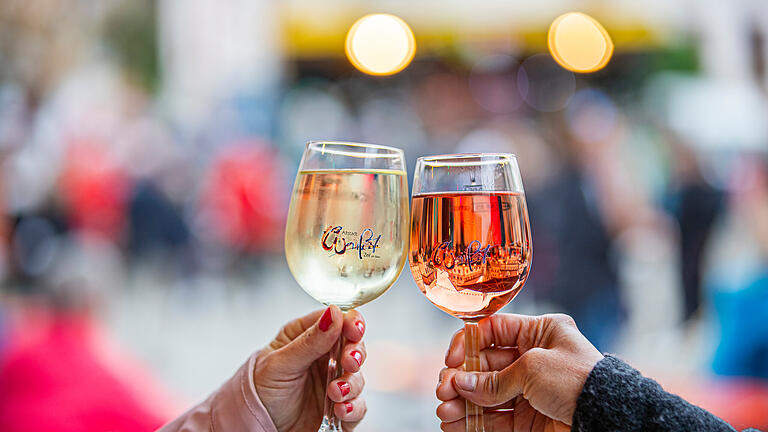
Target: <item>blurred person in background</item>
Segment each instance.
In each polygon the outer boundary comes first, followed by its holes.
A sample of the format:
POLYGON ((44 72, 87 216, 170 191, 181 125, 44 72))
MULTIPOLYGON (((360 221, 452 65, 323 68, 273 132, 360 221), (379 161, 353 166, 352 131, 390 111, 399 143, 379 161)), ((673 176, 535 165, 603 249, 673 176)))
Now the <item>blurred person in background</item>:
POLYGON ((478 110, 472 99, 468 83, 464 74, 438 63, 413 86, 414 100, 414 107, 422 121, 424 129, 428 137, 429 154, 437 154, 454 152, 461 139, 471 128, 478 119, 478 110))
POLYGON ((327 395, 331 399, 333 412, 340 420, 345 431, 353 430, 365 415, 367 408, 364 400, 360 397, 364 384, 360 369, 366 357, 365 345, 362 341, 365 330, 365 324, 361 314, 354 310, 344 313, 336 306, 331 306, 323 311, 316 311, 286 324, 267 347, 257 352, 225 383, 205 400, 162 428, 160 432, 201 432, 217 430, 233 432, 299 432, 314 431, 320 427, 327 395), (342 335, 346 339, 341 351, 341 365, 345 373, 325 386, 328 371, 329 353, 342 335))
POLYGON ((128 249, 133 257, 146 257, 150 259, 158 259, 159 254, 162 262, 167 263, 172 257, 176 257, 171 261, 185 262, 183 268, 188 270, 192 268, 191 234, 188 225, 181 212, 163 190, 154 182, 150 179, 143 179, 136 184, 130 199, 128 210, 129 228, 128 249))
POLYGON ((720 333, 720 341, 714 354, 713 369, 719 375, 768 379, 768 286, 768 157, 764 154, 749 154, 738 158, 733 168, 727 201, 728 213, 715 232, 711 247, 708 251, 708 262, 710 270, 708 289, 720 333))
POLYGON ((619 145, 622 138, 622 130, 613 104, 600 94, 593 100, 587 100, 575 108, 567 124, 564 116, 553 123, 564 154, 559 171, 532 200, 536 218, 532 224, 535 235, 546 240, 539 249, 547 258, 550 276, 541 278, 541 298, 555 303, 556 307, 573 316, 588 339, 601 350, 608 349, 614 344, 626 313, 621 295, 614 243, 615 237, 633 223, 634 216, 642 211, 643 206, 639 203, 631 181, 620 167, 619 145))
POLYGON ((683 292, 683 306, 682 317, 684 322, 690 321, 698 312, 701 304, 704 255, 717 219, 724 207, 724 197, 722 192, 705 180, 702 174, 697 155, 694 150, 675 137, 670 137, 673 154, 673 166, 671 190, 668 200, 671 212, 679 225, 680 239, 679 255, 680 259, 680 273, 683 292))
POLYGON ((262 140, 250 140, 234 143, 219 151, 216 155, 202 184, 200 201, 201 213, 209 225, 210 235, 214 241, 225 246, 239 254, 264 255, 281 251, 285 230, 284 226, 287 208, 287 194, 282 192, 291 190, 287 170, 282 159, 270 143, 262 140))
POLYGON ((126 218, 129 192, 132 185, 123 167, 116 163, 109 153, 107 143, 97 140, 75 139, 65 144, 66 148, 55 192, 61 208, 65 211, 68 225, 80 236, 97 238, 115 244, 121 243, 126 227, 126 218))

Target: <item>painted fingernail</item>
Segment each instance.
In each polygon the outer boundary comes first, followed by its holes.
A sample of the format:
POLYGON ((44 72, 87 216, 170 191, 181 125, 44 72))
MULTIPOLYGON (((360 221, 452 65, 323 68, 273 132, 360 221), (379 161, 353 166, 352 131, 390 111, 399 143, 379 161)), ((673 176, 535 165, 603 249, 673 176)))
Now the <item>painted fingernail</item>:
POLYGON ((350 353, 350 354, 359 366, 361 366, 362 362, 362 355, 359 351, 355 350, 350 353))
POLYGON ((360 332, 362 336, 363 333, 364 335, 365 330, 365 326, 363 322, 361 321, 357 321, 356 323, 355 321, 355 325, 360 332))
POLYGON ((350 413, 353 411, 354 407, 352 403, 348 402, 347 401, 344 405, 345 407, 346 413, 350 413))
POLYGON ((339 387, 342 397, 347 395, 349 394, 351 389, 350 385, 346 382, 341 381, 337 383, 338 388, 339 387))
POLYGON ((333 321, 331 308, 329 306, 323 314, 320 320, 318 325, 321 331, 325 332, 329 329, 333 321))
POLYGON ((476 387, 477 383, 477 375, 472 373, 460 373, 462 372, 454 374, 454 380, 458 387, 466 391, 474 391, 476 387))

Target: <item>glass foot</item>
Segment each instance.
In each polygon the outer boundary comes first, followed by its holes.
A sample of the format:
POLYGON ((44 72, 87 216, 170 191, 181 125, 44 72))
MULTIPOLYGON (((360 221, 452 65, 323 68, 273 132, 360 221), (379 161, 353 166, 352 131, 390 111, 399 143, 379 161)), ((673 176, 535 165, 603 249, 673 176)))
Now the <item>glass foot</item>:
POLYGON ((342 429, 340 425, 334 424, 330 422, 327 418, 324 418, 318 432, 342 432, 342 429))

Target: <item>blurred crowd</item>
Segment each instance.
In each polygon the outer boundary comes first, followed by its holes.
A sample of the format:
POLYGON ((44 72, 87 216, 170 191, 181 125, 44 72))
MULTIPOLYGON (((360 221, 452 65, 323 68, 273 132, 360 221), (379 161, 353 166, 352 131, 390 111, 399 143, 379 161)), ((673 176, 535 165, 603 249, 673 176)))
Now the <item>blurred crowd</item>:
MULTIPOLYGON (((741 37, 703 36, 694 29, 676 32, 664 42, 618 48, 607 68, 592 74, 574 74, 560 67, 544 49, 518 41, 446 44, 420 53, 406 70, 392 77, 369 77, 355 70, 343 56, 307 55, 290 51, 279 25, 280 10, 273 2, 88 1, 10 0, 0 3, 0 415, 1 430, 151 430, 175 412, 163 384, 123 347, 106 350, 110 336, 100 323, 108 304, 149 272, 173 287, 240 274, 260 276, 282 259, 284 222, 293 178, 305 142, 311 138, 369 142, 404 148, 409 169, 421 155, 462 152, 514 152, 519 158, 530 212, 535 250, 532 274, 519 301, 538 312, 562 311, 572 315, 585 335, 601 350, 639 356, 632 346, 644 337, 658 339, 663 351, 703 334, 709 344, 694 366, 739 384, 733 393, 760 403, 740 406, 738 398, 727 415, 768 425, 767 409, 753 409, 768 400, 768 33, 768 7, 758 2, 733 2, 741 37), (92 429, 74 421, 105 392, 115 395, 110 404, 102 400, 92 429), (66 413, 40 416, 36 407, 53 404, 66 413), (683 336, 664 346, 664 336, 672 328, 683 336)), ((646 363, 664 367, 663 353, 646 363)))

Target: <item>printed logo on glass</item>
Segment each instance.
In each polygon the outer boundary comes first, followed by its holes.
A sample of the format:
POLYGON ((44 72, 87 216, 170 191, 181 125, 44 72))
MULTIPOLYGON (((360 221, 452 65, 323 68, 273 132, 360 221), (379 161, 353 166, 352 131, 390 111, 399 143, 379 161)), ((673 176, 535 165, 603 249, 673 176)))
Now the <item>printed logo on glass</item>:
POLYGON ((337 255, 343 255, 346 253, 356 253, 359 259, 368 258, 380 258, 376 253, 381 237, 380 233, 377 237, 371 228, 366 228, 361 232, 345 229, 341 226, 334 226, 330 225, 323 233, 321 239, 321 245, 324 250, 337 255), (352 241, 348 241, 347 238, 352 238, 352 241))

